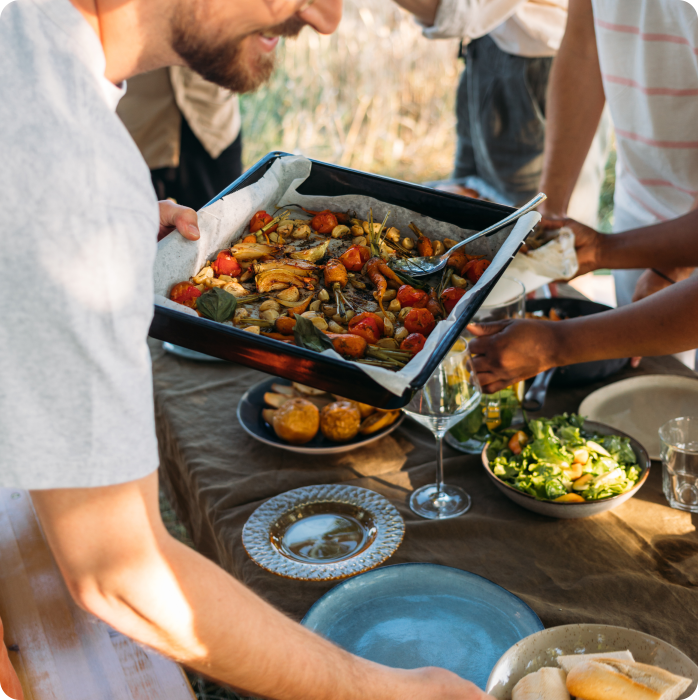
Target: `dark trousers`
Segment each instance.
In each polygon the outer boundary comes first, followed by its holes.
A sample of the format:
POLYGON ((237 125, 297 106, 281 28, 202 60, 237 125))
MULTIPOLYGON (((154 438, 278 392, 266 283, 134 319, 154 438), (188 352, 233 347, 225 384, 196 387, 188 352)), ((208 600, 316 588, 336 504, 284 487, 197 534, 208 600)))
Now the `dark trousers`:
POLYGON ((488 35, 469 43, 465 57, 466 65, 460 80, 457 96, 457 132, 458 138, 454 176, 459 179, 474 175, 479 177, 518 205, 525 202, 537 193, 542 169, 545 128, 545 99, 552 57, 528 58, 511 55, 501 50, 488 35))
POLYGON ((162 168, 151 171, 152 181, 159 200, 171 198, 183 205, 198 210, 207 203, 242 174, 242 142, 241 135, 215 159, 211 157, 196 137, 184 118, 182 117, 180 163, 178 167, 162 168))

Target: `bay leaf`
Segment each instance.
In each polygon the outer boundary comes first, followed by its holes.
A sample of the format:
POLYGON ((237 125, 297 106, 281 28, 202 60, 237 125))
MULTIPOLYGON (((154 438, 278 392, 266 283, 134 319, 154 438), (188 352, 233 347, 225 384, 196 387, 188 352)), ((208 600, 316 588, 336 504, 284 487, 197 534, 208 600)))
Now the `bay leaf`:
POLYGON ((237 307, 237 300, 235 296, 219 287, 214 287, 197 298, 197 308, 203 316, 217 322, 224 322, 229 320, 234 314, 237 307))
POLYGON ((330 339, 315 326, 310 319, 305 318, 298 314, 294 314, 296 322, 293 332, 296 344, 304 348, 318 352, 322 352, 327 349, 333 349, 333 345, 330 339))

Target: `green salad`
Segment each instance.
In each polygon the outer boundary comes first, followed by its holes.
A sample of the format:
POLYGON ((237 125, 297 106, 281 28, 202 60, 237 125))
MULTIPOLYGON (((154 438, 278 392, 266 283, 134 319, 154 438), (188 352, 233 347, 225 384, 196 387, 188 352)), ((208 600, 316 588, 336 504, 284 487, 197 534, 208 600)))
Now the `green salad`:
POLYGON ((531 420, 523 431, 512 428, 492 432, 487 454, 490 467, 493 473, 507 484, 540 500, 563 502, 575 502, 596 501, 621 494, 631 489, 637 482, 641 472, 628 438, 615 435, 603 435, 584 429, 584 417, 566 413, 550 419, 531 420))

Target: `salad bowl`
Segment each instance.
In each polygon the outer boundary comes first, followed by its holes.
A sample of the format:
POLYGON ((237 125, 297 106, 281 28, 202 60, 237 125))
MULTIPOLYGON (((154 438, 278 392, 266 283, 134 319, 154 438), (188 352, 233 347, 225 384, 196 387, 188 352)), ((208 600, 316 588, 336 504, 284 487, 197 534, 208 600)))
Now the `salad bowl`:
POLYGON ((646 450, 638 441, 624 433, 607 425, 587 420, 584 424, 585 428, 602 435, 615 435, 629 439, 631 447, 637 459, 637 466, 640 471, 639 478, 632 488, 621 494, 598 500, 581 503, 568 502, 564 503, 538 499, 511 486, 495 475, 490 466, 487 453, 489 446, 489 442, 485 446, 482 453, 482 462, 487 476, 497 488, 507 497, 522 507, 539 514, 555 518, 572 519, 590 517, 613 509, 633 497, 643 485, 649 475, 651 460, 646 450))

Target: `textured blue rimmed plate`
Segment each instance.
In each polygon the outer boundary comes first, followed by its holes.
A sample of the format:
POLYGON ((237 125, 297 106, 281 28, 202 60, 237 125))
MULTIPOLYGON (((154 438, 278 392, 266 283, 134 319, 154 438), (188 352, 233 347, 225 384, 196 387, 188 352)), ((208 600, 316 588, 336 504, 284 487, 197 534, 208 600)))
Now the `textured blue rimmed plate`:
POLYGON ((277 377, 273 377, 262 381, 252 387, 241 397, 237 410, 237 417, 243 429, 252 437, 265 444, 298 453, 319 455, 343 453, 369 444, 393 432, 404 420, 405 415, 401 414, 391 425, 373 434, 367 435, 358 435, 351 440, 344 443, 340 443, 329 440, 320 432, 308 443, 301 445, 293 445, 284 441, 277 436, 271 426, 264 421, 262 414, 263 409, 268 407, 264 400, 264 393, 273 392, 272 385, 277 384, 290 386, 292 382, 277 377))
POLYGON ((303 619, 302 624, 336 643, 351 653, 388 666, 406 669, 433 666, 445 668, 483 688, 498 659, 516 642, 544 628, 541 621, 532 609, 512 593, 480 576, 454 568, 424 563, 410 563, 384 567, 361 574, 335 587, 316 602, 303 619))

